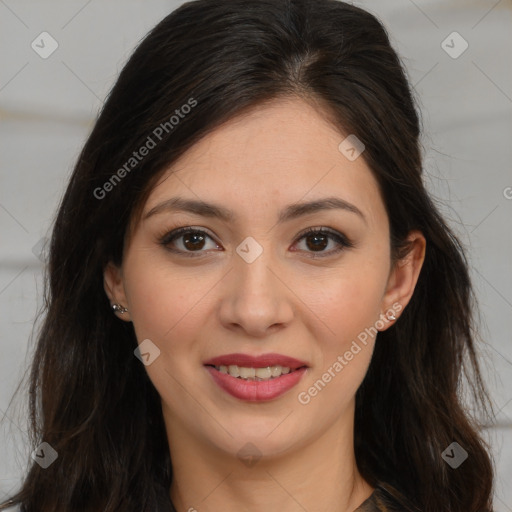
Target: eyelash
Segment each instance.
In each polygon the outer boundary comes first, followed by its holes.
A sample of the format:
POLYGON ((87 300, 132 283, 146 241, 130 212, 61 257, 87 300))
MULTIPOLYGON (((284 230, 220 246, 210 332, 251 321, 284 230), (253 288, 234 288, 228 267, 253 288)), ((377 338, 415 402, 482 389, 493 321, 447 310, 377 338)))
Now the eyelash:
MULTIPOLYGON (((335 255, 345 249, 354 247, 354 243, 344 235, 338 232, 323 228, 309 228, 298 236, 296 242, 313 235, 319 235, 326 236, 333 240, 338 244, 338 248, 327 252, 311 252, 313 258, 322 258, 335 255)), ((169 244, 179 238, 186 234, 197 234, 213 239, 206 231, 188 226, 180 228, 167 232, 159 237, 159 243, 166 249, 174 253, 177 253, 186 257, 201 257, 204 251, 183 251, 170 248, 169 244), (194 254, 196 252, 199 254, 194 254)))

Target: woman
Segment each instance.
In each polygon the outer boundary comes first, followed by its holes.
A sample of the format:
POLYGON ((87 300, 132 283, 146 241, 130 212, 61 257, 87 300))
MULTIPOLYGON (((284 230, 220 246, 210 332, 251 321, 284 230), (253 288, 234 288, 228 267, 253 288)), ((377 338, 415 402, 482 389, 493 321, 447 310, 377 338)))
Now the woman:
POLYGON ((58 213, 51 240, 46 315, 32 366, 30 396, 34 442, 33 463, 20 490, 5 506, 19 503, 24 511, 183 511, 252 510, 480 512, 492 510, 492 468, 487 448, 460 397, 461 375, 467 375, 483 412, 488 405, 475 353, 471 283, 462 248, 435 208, 423 185, 417 112, 403 68, 380 22, 360 8, 334 0, 200 0, 182 5, 149 32, 122 71, 80 155, 58 213))

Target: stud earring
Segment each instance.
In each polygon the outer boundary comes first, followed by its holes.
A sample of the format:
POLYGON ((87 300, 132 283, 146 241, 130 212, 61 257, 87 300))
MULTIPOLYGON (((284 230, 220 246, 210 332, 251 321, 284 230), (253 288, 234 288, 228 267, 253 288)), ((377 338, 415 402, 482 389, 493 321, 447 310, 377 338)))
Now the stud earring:
POLYGON ((128 310, 128 309, 119 304, 114 304, 111 306, 113 311, 122 314, 126 313, 128 310))

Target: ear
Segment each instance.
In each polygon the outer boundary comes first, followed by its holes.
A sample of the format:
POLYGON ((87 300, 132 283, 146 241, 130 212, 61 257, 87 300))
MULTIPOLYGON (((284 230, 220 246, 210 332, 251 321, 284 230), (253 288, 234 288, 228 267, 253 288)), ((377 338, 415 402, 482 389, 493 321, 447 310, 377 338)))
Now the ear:
POLYGON ((410 232, 407 238, 409 244, 409 248, 407 253, 404 257, 397 261, 390 273, 385 293, 382 302, 382 307, 381 320, 384 327, 377 330, 384 331, 398 320, 400 314, 405 308, 409 302, 412 296, 422 268, 425 256, 426 246, 426 239, 420 231, 415 230, 410 232))
MULTIPOLYGON (((124 281, 122 271, 123 270, 110 262, 109 262, 104 269, 104 289, 110 301, 111 305, 118 304, 129 309, 127 300, 124 287, 124 281)), ((121 319, 127 321, 131 321, 130 313, 129 310, 125 313, 115 312, 116 316, 121 319)))

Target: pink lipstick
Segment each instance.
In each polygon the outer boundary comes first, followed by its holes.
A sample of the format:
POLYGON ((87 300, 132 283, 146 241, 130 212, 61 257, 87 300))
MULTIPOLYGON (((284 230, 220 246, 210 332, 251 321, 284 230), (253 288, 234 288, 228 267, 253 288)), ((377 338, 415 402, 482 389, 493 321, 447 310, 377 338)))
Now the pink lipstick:
POLYGON ((247 354, 235 353, 215 357, 203 363, 215 382, 222 390, 239 399, 249 401, 266 401, 274 399, 284 394, 297 384, 306 372, 308 367, 307 363, 291 357, 273 353, 256 356, 251 356, 247 354))

